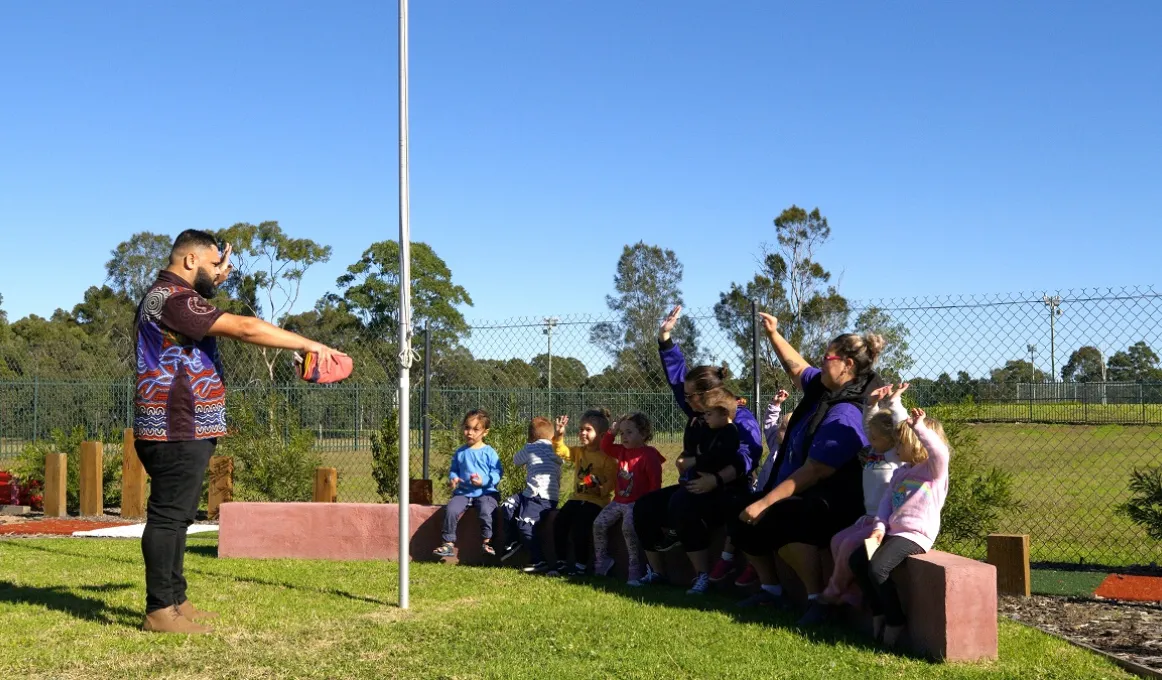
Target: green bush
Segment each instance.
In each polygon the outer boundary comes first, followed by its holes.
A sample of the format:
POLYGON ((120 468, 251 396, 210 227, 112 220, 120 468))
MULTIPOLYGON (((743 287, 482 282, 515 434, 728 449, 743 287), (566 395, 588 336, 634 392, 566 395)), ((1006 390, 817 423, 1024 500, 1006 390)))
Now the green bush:
POLYGON ((1162 465, 1140 469, 1132 469, 1129 487, 1132 495, 1130 500, 1118 506, 1118 511, 1143 528, 1151 538, 1162 541, 1162 465))
MULTIPOLYGON (((81 443, 89 439, 83 426, 77 426, 68 432, 55 428, 47 440, 29 443, 24 446, 12 470, 20 480, 35 480, 43 484, 45 480, 45 466, 46 456, 51 453, 66 453, 67 470, 66 507, 69 512, 79 512, 80 462, 81 443)), ((102 472, 103 500, 104 507, 118 507, 121 501, 122 453, 119 442, 105 441, 102 472)), ((97 437, 104 440, 108 437, 97 437)))
POLYGON ((295 409, 290 409, 282 393, 273 390, 255 394, 244 392, 230 394, 227 404, 228 436, 219 440, 216 455, 233 457, 234 461, 234 499, 245 501, 311 501, 315 469, 323 463, 315 448, 315 434, 301 427, 295 409))
POLYGON ((952 451, 949 474, 949 491, 942 513, 940 535, 937 542, 937 548, 964 542, 979 542, 999 528, 1002 514, 1019 509, 1022 505, 1015 497, 1013 475, 999 467, 983 465, 979 451, 979 438, 969 425, 966 416, 970 404, 929 409, 942 423, 952 451))
POLYGON ((384 502, 393 503, 398 500, 399 482, 399 443, 398 410, 394 409, 381 421, 379 430, 370 434, 372 456, 372 474, 377 486, 377 492, 384 502))

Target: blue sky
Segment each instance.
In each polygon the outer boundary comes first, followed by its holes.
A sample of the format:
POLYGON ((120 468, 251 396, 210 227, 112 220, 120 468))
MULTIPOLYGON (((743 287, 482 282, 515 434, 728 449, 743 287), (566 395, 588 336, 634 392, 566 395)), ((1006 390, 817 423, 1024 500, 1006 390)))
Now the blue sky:
MULTIPOLYGON (((790 204, 821 208, 832 224, 833 240, 821 257, 850 299, 1151 284, 1162 247, 1156 200, 1162 183, 1162 54, 1162 4, 1151 2, 791 3, 744 2, 659 2, 414 2, 410 15, 413 238, 431 243, 475 299, 471 319, 603 312, 621 246, 639 239, 673 248, 686 267, 686 303, 708 308, 731 281, 750 279, 761 244, 774 238, 771 219, 790 204)), ((0 292, 10 319, 74 305, 87 286, 101 281, 109 249, 138 230, 169 232, 275 219, 289 232, 333 245, 333 260, 308 273, 305 308, 370 244, 397 235, 395 7, 391 2, 0 3, 0 227, 8 255, 0 269, 0 292)))

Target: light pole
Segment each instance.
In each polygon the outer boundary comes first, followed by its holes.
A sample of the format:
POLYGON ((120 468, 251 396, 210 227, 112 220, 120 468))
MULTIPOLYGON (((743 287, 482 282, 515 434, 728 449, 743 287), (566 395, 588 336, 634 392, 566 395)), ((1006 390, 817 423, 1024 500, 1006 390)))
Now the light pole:
POLYGON ((1035 353, 1036 347, 1032 344, 1027 345, 1027 350, 1030 354, 1031 374, 1030 384, 1034 384, 1036 382, 1035 377, 1035 353))
POLYGON ((1096 348, 1099 354, 1099 361, 1101 370, 1102 390, 1102 404, 1107 406, 1107 389, 1106 385, 1107 379, 1107 367, 1104 353, 1100 348, 1096 348))
POLYGON ((545 326, 543 332, 547 337, 547 385, 551 396, 552 384, 552 333, 553 329, 559 322, 559 318, 555 317, 546 317, 543 319, 545 326))
POLYGON ((1047 295, 1043 297, 1043 302, 1049 310, 1051 329, 1051 380, 1056 382, 1055 353, 1055 319, 1062 314, 1060 296, 1049 296, 1047 295))

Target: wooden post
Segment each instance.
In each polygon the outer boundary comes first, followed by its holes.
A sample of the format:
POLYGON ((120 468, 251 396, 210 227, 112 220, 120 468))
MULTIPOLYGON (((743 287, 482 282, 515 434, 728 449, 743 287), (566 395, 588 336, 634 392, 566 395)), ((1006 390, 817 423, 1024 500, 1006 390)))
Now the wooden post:
POLYGON ((44 495, 44 516, 49 517, 62 517, 66 516, 67 482, 67 456, 62 453, 51 453, 46 456, 45 484, 44 495))
POLYGON ((423 479, 414 479, 410 481, 409 499, 411 504, 420 505, 432 505, 433 497, 433 485, 431 480, 423 479))
POLYGON ((315 472, 313 498, 313 502, 325 502, 332 503, 337 501, 337 469, 329 467, 318 467, 315 472))
POLYGON ((146 473, 136 453, 132 428, 125 428, 123 435, 122 494, 121 499, 121 518, 126 519, 140 519, 145 518, 145 487, 146 473))
POLYGON ((990 534, 987 539, 987 562, 997 568, 998 593, 1028 597, 1031 591, 1029 551, 1030 547, 1030 535, 990 534))
POLYGON ((81 445, 80 486, 79 492, 80 512, 81 516, 99 516, 104 514, 103 501, 103 444, 98 441, 84 441, 81 445))
POLYGON ((233 458, 224 456, 211 456, 209 467, 210 480, 208 494, 207 517, 211 520, 217 520, 219 516, 219 508, 221 504, 232 501, 233 481, 233 458))

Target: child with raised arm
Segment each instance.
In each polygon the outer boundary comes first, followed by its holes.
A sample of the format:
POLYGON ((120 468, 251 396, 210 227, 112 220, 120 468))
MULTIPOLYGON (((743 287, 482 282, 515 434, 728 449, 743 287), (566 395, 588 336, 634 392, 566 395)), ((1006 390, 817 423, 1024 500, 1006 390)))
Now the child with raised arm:
POLYGON ((526 467, 525 487, 522 492, 505 500, 502 506, 506 522, 506 545, 502 560, 507 560, 516 554, 522 545, 528 550, 530 562, 523 570, 529 573, 542 573, 548 569, 542 555, 541 547, 535 536, 535 528, 544 518, 547 513, 557 507, 562 459, 555 453, 551 439, 554 433, 554 426, 546 417, 533 417, 529 425, 527 443, 513 458, 514 465, 526 467))
POLYGON ((833 606, 843 603, 857 607, 861 600, 849 562, 854 551, 864 549, 864 541, 872 535, 880 502, 900 461, 896 451, 898 426, 906 420, 908 415, 902 404, 902 395, 910 385, 905 382, 896 391, 891 384, 878 388, 869 395, 864 421, 864 430, 870 444, 858 454, 863 467, 862 480, 865 514, 849 527, 838 532, 833 536, 830 545, 834 567, 827 587, 801 620, 805 624, 820 623, 830 618, 833 606))
POLYGON ((452 497, 446 507, 442 534, 443 544, 433 552, 437 557, 450 557, 454 555, 458 523, 466 510, 473 505, 477 508, 480 520, 484 554, 496 555, 491 541, 493 533, 492 519, 500 501, 497 488, 503 473, 498 453, 483 441, 490 428, 490 417, 483 409, 474 409, 466 415, 462 424, 465 444, 453 454, 449 474, 452 497))
POLYGON ((600 449, 600 440, 610 428, 609 413, 606 409, 590 409, 582 415, 578 432, 579 446, 568 447, 564 442, 565 429, 569 421, 567 416, 557 417, 553 446, 557 454, 571 463, 574 469, 574 484, 572 497, 561 508, 554 521, 554 542, 557 560, 549 575, 583 574, 588 564, 594 521, 603 508, 608 505, 614 493, 619 463, 600 449), (572 565, 567 559, 570 542, 573 548, 574 558, 572 565))
POLYGON ((928 418, 922 409, 912 409, 910 418, 899 426, 897 451, 901 464, 895 472, 878 508, 872 538, 881 542, 869 561, 866 550, 855 550, 850 559, 850 567, 873 614, 873 631, 889 647, 896 645, 907 620, 890 574, 909 556, 926 552, 931 549, 940 529, 940 514, 948 492, 950 449, 942 425, 933 418, 928 418))
POLYGON ((646 444, 652 437, 652 424, 644 414, 637 413, 620 418, 601 439, 601 450, 618 461, 616 489, 613 500, 601 510, 593 525, 595 556, 595 573, 602 576, 607 575, 614 564, 608 549, 608 533, 612 525, 620 518, 628 556, 628 585, 638 586, 641 575, 641 548, 633 522, 633 505, 639 498, 661 487, 662 473, 661 465, 666 459, 654 448, 646 444), (617 436, 621 436, 621 444, 614 443, 617 436))
MULTIPOLYGON (((764 439, 769 452, 766 460, 751 485, 752 494, 764 488, 772 472, 780 443, 785 435, 789 417, 781 412, 782 405, 790 396, 786 390, 779 389, 766 408, 763 424, 764 439)), ((721 556, 710 573, 710 581, 719 582, 728 577, 742 558, 736 555, 732 540, 727 536, 721 556)), ((747 564, 734 582, 736 586, 746 588, 758 583, 758 577, 753 565, 747 564)))

